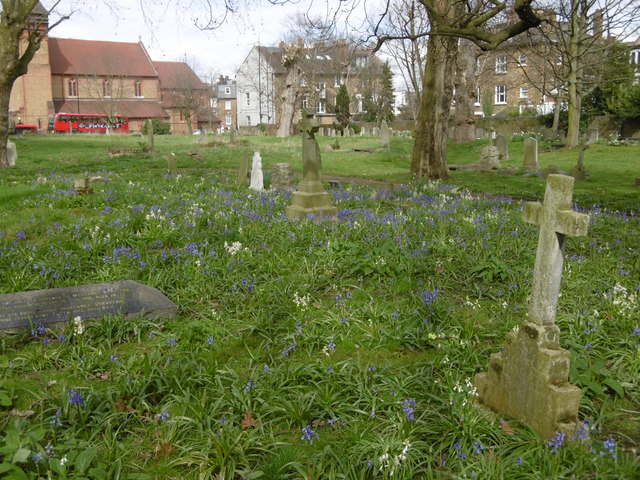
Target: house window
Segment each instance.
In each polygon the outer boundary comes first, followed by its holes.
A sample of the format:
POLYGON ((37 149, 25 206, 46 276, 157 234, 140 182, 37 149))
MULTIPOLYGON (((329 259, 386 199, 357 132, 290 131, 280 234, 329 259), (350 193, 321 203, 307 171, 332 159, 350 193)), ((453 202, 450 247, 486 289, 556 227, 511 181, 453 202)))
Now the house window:
POLYGON ((500 55, 496 57, 496 73, 507 73, 507 57, 504 55, 500 55))
POLYGON ((523 54, 518 56, 518 65, 522 67, 527 65, 527 56, 523 54))
POLYGON ((521 87, 520 90, 520 98, 528 98, 528 87, 521 87))
POLYGON ((305 87, 307 86, 307 82, 305 78, 303 77, 301 77, 299 81, 300 88, 301 87, 305 87))
POLYGON ((246 106, 250 106, 251 104, 250 97, 250 93, 248 92, 244 95, 246 95, 246 106))
POLYGON ((231 123, 231 113, 229 112, 227 112, 225 116, 225 123, 226 125, 230 125, 231 123))
POLYGON ((231 101, 229 100, 225 100, 225 110, 231 110, 232 106, 231 108, 231 101))
POLYGON ((336 87, 340 87, 344 82, 343 76, 341 75, 336 75, 335 78, 335 82, 334 86, 336 87))
POLYGON ((224 91, 225 94, 231 94, 231 87, 229 86, 225 86, 224 91))
POLYGON ((495 88, 495 103, 498 104, 506 104, 506 86, 504 85, 496 85, 495 88))
POLYGON ((316 85, 316 90, 318 93, 318 97, 323 99, 326 98, 326 86, 325 82, 317 82, 316 85))
POLYGON ((110 80, 106 79, 105 79, 103 81, 103 96, 106 97, 111 97, 111 85, 110 80))
POLYGON ((309 108, 309 104, 308 97, 307 98, 306 96, 302 98, 301 104, 301 108, 303 109, 307 109, 309 108))
POLYGON ((247 125, 250 126, 251 126, 251 116, 249 115, 246 116, 247 125))
POLYGON ((136 80, 134 85, 135 95, 137 97, 142 97, 142 82, 138 80, 136 80))
POLYGON ((316 113, 318 114, 322 114, 326 113, 326 101, 322 100, 319 100, 316 105, 316 113))
POLYGON ((354 65, 361 68, 365 67, 368 65, 369 61, 368 57, 363 56, 359 56, 354 58, 354 65))
POLYGON ((631 63, 636 65, 640 65, 640 50, 632 50, 631 53, 631 63))
POLYGON ((72 97, 77 97, 78 95, 77 83, 76 79, 70 79, 68 83, 69 96, 72 97))
POLYGON ((481 92, 480 87, 477 87, 476 89, 475 106, 480 106, 481 104, 481 92))

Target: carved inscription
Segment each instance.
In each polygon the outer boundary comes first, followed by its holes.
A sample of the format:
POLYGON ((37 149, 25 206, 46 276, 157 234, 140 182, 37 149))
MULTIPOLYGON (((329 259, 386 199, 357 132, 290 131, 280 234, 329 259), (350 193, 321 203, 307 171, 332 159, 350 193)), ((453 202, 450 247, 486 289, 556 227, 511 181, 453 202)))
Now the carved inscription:
POLYGON ((24 292, 0 295, 0 330, 15 329, 41 323, 48 324, 66 322, 77 316, 88 319, 111 315, 122 314, 127 316, 144 315, 162 318, 173 318, 178 308, 156 289, 133 281, 122 281, 72 287, 24 292))

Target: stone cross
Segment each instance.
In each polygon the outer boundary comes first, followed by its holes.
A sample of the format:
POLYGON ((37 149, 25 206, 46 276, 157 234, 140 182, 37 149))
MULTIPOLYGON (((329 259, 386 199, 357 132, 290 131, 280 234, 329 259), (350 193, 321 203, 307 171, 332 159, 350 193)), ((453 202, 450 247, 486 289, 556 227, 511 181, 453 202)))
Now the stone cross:
POLYGON ((586 235, 589 219, 587 215, 571 211, 573 177, 553 174, 548 176, 544 204, 533 202, 526 205, 523 220, 540 226, 540 230, 534 272, 533 287, 527 319, 517 328, 506 335, 503 351, 490 355, 488 371, 477 374, 474 382, 478 392, 478 401, 501 414, 512 417, 526 423, 546 440, 551 439, 558 431, 570 438, 576 430, 581 394, 580 389, 569 383, 570 353, 561 347, 559 341, 559 328, 554 324, 562 270, 564 241, 566 236, 586 235))
POLYGON ((550 325, 555 323, 556 310, 562 273, 565 236, 577 237, 587 235, 589 216, 571 210, 571 202, 574 178, 563 175, 549 175, 543 204, 536 202, 528 202, 525 207, 524 218, 526 222, 540 226, 540 231, 534 270, 533 287, 530 300, 529 311, 529 321, 541 325, 550 325))
POLYGON ((303 182, 311 182, 320 181, 321 175, 320 151, 315 135, 319 129, 319 124, 312 114, 303 110, 301 119, 299 125, 303 140, 302 144, 303 168, 303 182))

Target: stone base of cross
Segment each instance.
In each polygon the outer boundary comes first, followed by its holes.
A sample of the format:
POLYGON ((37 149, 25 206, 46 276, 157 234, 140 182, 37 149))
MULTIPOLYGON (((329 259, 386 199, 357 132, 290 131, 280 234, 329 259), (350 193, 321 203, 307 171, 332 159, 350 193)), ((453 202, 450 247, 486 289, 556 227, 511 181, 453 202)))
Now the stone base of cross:
POLYGON ((570 210, 574 178, 562 175, 549 175, 543 204, 532 202, 525 206, 524 221, 540 226, 532 290, 527 319, 516 332, 511 332, 507 335, 504 351, 490 356, 488 372, 478 374, 475 378, 479 401, 502 415, 510 416, 526 423, 545 439, 550 439, 558 432, 567 434, 569 439, 577 427, 578 414, 581 392, 578 388, 568 383, 570 360, 570 353, 559 346, 559 330, 555 323, 556 311, 562 274, 565 236, 585 236, 588 228, 589 216, 570 210))
POLYGON ((480 402, 500 414, 520 420, 539 433, 543 439, 551 439, 557 432, 565 433, 569 439, 576 430, 581 394, 580 389, 568 383, 570 360, 570 352, 558 346, 559 330, 554 324, 545 326, 524 322, 517 331, 510 332, 506 337, 504 351, 490 355, 488 372, 476 375, 474 384, 477 389, 480 402))

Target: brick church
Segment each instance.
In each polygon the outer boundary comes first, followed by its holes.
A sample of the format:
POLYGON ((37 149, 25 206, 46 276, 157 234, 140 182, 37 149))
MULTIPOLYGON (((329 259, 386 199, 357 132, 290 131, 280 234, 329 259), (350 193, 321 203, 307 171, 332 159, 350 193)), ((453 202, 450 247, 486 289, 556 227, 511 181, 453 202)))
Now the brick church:
MULTIPOLYGON (((172 133, 186 133, 197 128, 216 128, 220 121, 211 115, 209 107, 208 90, 205 85, 185 62, 160 62, 152 61, 142 42, 130 43, 57 38, 46 36, 29 66, 28 73, 18 78, 14 84, 10 101, 10 112, 16 123, 35 125, 44 132, 47 128, 49 115, 56 113, 73 113, 103 115, 122 115, 128 118, 130 131, 140 130, 144 121, 149 118, 160 119, 170 123, 172 133)), ((31 13, 44 19, 42 28, 47 28, 47 11, 39 3, 31 13)))

